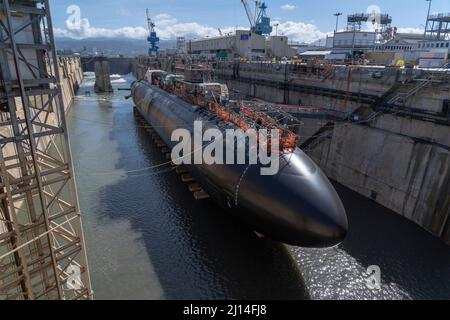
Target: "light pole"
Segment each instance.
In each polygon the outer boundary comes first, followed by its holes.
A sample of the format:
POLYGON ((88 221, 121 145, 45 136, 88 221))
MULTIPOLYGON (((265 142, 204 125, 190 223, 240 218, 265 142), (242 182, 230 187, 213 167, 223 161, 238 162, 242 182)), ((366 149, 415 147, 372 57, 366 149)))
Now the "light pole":
POLYGON ((344 13, 335 13, 334 15, 336 18, 336 25, 334 33, 333 42, 333 47, 335 47, 336 35, 336 34, 338 30, 339 22, 339 17, 344 13))
POLYGON ((424 1, 429 2, 427 17, 425 27, 424 36, 424 40, 426 40, 426 37, 428 25, 429 18, 431 10, 432 0, 426 0, 424 1))
POLYGON ((277 23, 273 26, 275 26, 276 34, 277 37, 278 35, 278 31, 279 23, 277 23))
POLYGON ((334 16, 336 16, 336 24, 335 33, 338 31, 339 19, 340 16, 344 14, 342 13, 335 13, 334 16))

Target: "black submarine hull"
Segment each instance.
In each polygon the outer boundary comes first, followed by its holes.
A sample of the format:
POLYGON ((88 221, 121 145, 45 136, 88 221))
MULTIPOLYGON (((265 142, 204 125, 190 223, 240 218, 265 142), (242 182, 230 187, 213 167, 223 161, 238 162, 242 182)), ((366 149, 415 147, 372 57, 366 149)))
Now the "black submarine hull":
MULTIPOLYGON (((246 223, 254 230, 274 240, 295 246, 321 248, 335 246, 344 240, 348 230, 347 215, 340 199, 327 177, 309 157, 297 148, 294 153, 280 155, 280 170, 275 176, 261 176, 261 165, 213 165, 201 164, 184 166, 218 204, 246 223)), ((182 128, 194 133, 194 122, 201 120, 205 129, 214 128, 222 131, 226 128, 234 128, 233 124, 223 123, 211 112, 201 107, 190 104, 144 81, 138 81, 132 84, 132 96, 136 107, 139 112, 154 129, 165 143, 172 149, 178 142, 171 141, 173 131, 182 128)))

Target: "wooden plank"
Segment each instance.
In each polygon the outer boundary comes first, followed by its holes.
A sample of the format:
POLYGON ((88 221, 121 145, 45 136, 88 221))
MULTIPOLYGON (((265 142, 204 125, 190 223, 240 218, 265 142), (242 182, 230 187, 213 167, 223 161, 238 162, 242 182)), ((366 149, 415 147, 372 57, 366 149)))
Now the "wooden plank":
POLYGON ((193 178, 190 174, 186 173, 188 174, 183 174, 181 177, 183 182, 186 183, 195 182, 195 178, 193 178))
POLYGON ((180 174, 185 174, 189 172, 183 167, 179 166, 178 166, 176 170, 177 173, 180 174))
POLYGON ((193 192, 194 193, 200 191, 202 191, 203 190, 199 184, 197 183, 193 183, 188 186, 189 191, 193 192))
POLYGON ((194 198, 197 200, 205 200, 210 198, 209 194, 208 194, 204 191, 202 191, 204 190, 200 191, 194 193, 194 198))

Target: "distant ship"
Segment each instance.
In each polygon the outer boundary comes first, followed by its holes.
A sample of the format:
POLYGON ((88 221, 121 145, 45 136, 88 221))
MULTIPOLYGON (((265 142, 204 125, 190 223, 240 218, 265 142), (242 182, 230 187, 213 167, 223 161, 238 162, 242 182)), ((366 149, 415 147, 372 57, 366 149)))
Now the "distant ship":
MULTIPOLYGON (((287 131, 282 134, 279 157, 280 169, 276 175, 268 176, 261 175, 261 165, 206 165, 183 165, 215 202, 249 226, 254 231, 276 241, 296 246, 320 248, 335 246, 343 241, 348 231, 348 223, 345 209, 335 189, 322 171, 304 152, 297 147, 291 133, 287 131)), ((171 141, 172 132, 176 129, 183 128, 194 134, 194 122, 201 120, 204 127, 221 130, 242 128, 243 124, 257 121, 249 110, 233 111, 232 105, 228 101, 228 88, 223 84, 203 82, 203 68, 191 68, 185 70, 184 75, 175 75, 156 70, 149 70, 145 79, 133 83, 131 95, 138 111, 154 129, 167 146, 172 149, 178 142, 171 141)))

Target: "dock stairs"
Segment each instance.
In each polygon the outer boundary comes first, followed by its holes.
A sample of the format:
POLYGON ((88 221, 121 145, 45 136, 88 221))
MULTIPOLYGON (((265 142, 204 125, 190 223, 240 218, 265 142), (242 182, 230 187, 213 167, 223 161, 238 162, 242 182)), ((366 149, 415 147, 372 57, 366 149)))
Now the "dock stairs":
POLYGON ((390 106, 399 105, 404 106, 407 101, 410 97, 414 96, 429 86, 433 83, 442 81, 440 80, 441 72, 448 70, 449 64, 450 63, 446 63, 438 69, 431 72, 426 72, 424 78, 422 74, 420 78, 414 78, 410 81, 408 81, 404 84, 397 87, 391 94, 394 94, 387 100, 386 104, 390 106), (397 92, 402 88, 406 87, 411 82, 415 83, 412 87, 408 87, 408 90, 405 92, 397 92))

